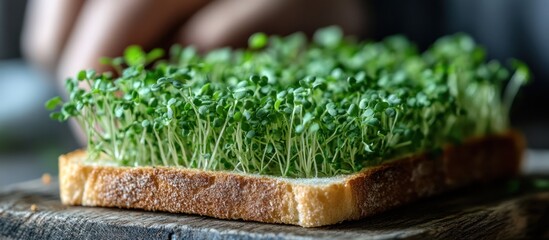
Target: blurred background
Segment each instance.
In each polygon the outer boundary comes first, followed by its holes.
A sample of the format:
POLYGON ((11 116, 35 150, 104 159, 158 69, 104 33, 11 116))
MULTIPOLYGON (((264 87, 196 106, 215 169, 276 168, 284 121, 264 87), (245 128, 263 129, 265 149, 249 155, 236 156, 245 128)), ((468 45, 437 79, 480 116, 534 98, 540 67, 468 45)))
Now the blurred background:
POLYGON ((389 35, 404 34, 424 49, 440 36, 460 32, 469 34, 486 47, 489 57, 505 62, 512 57, 525 61, 531 68, 535 80, 517 97, 511 116, 512 126, 525 132, 530 150, 529 157, 549 161, 549 78, 549 1, 543 0, 413 0, 315 1, 315 6, 307 6, 313 1, 271 1, 268 6, 266 0, 241 0, 193 1, 193 7, 182 6, 170 12, 177 21, 158 21, 160 25, 151 27, 149 23, 168 15, 158 5, 168 5, 174 1, 137 0, 133 1, 35 0, 32 8, 26 0, 0 0, 0 186, 39 177, 44 173, 57 174, 57 156, 79 147, 67 124, 50 120, 42 105, 47 99, 60 94, 58 83, 75 67, 95 67, 86 65, 85 58, 95 59, 97 54, 120 54, 121 49, 132 42, 150 46, 162 46, 175 42, 194 43, 206 49, 222 45, 242 46, 251 32, 261 31, 283 34, 299 30, 310 32, 319 27, 339 23, 349 32, 367 39, 379 40, 389 35), (56 67, 46 66, 33 52, 46 52, 66 43, 69 50, 61 51, 63 58, 54 62, 61 65, 56 67), (144 29, 162 29, 166 32, 174 31, 184 35, 183 40, 162 35, 159 39, 152 40, 137 34, 144 29), (75 33, 76 37, 52 38, 51 24, 54 19, 75 33), (118 47, 104 48, 109 51, 94 51, 94 46, 117 41, 118 47), (87 25, 79 14, 91 21, 100 30, 76 29, 87 25), (63 2, 71 2, 75 14, 66 14, 71 8, 58 8, 63 2), (126 15, 115 12, 117 8, 124 9, 133 9, 135 13, 126 15), (139 10, 137 6, 161 14, 156 16, 139 10), (137 24, 114 24, 108 21, 133 21, 137 24), (105 6, 115 5, 107 11, 99 11, 101 3, 105 6), (175 26, 184 22, 186 26, 183 31, 177 31, 175 26), (249 19, 237 19, 232 16, 248 16, 249 19), (109 31, 101 31, 101 26, 111 27, 109 31), (70 49, 83 51, 70 54, 70 49), (50 46, 41 42, 54 41, 50 46), (40 11, 50 12, 41 16, 40 11), (238 23, 245 20, 246 25, 238 23))
POLYGON ((22 59, 20 43, 23 20, 27 1, 0 0, 0 187, 11 183, 38 178, 44 173, 57 173, 57 164, 56 159, 60 153, 74 149, 78 146, 67 125, 49 120, 49 114, 44 108, 44 101, 58 94, 57 88, 53 83, 52 76, 29 65, 22 59))

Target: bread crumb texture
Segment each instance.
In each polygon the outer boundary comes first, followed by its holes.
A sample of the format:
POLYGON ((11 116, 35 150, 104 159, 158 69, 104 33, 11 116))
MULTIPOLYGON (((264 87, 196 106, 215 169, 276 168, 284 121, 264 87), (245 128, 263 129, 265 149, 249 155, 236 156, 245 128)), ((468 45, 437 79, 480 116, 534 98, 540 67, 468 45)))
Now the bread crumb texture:
POLYGON ((45 185, 49 185, 51 182, 51 175, 48 173, 44 173, 41 178, 42 183, 45 185))

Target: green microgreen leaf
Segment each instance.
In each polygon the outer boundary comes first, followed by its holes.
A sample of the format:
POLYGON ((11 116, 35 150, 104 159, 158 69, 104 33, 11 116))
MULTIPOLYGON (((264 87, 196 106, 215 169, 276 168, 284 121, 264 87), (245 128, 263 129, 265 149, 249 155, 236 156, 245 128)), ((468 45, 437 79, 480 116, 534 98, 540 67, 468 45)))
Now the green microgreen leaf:
POLYGON ((150 52, 146 54, 146 63, 149 63, 161 58, 164 56, 164 50, 159 48, 155 48, 150 52))
POLYGON ((48 110, 53 110, 58 106, 60 106, 63 102, 61 97, 57 96, 48 100, 45 104, 45 108, 48 110))
POLYGON ((262 48, 266 46, 268 42, 268 38, 266 34, 264 33, 255 33, 249 38, 248 43, 249 47, 252 49, 258 49, 262 48))
POLYGON ((83 70, 79 72, 77 76, 77 79, 80 81, 87 79, 86 78, 87 73, 85 72, 87 71, 83 70))
POLYGON ((66 119, 62 113, 58 112, 54 112, 50 113, 49 117, 53 120, 55 120, 61 122, 65 121, 66 119))
POLYGON ((145 64, 145 63, 147 59, 147 55, 140 46, 136 45, 132 45, 128 47, 127 47, 124 53, 124 60, 129 66, 133 66, 141 64, 145 64))
POLYGON ((112 64, 113 60, 111 58, 105 57, 101 57, 99 60, 100 64, 108 65, 112 64))
POLYGON ((191 47, 174 46, 170 50, 169 61, 158 61, 165 52, 159 48, 147 53, 139 46, 128 46, 122 57, 104 58, 100 62, 113 66, 117 74, 104 74, 89 70, 79 71, 75 78, 65 81, 69 99, 66 103, 57 97, 45 102, 45 108, 52 110, 60 106, 60 111, 49 114, 52 119, 63 122, 72 117, 84 128, 88 138, 89 161, 95 161, 100 157, 120 166, 174 166, 212 170, 222 170, 288 177, 325 177, 352 173, 402 155, 423 151, 435 151, 448 143, 461 142, 469 137, 502 132, 508 127, 508 113, 512 102, 520 87, 531 79, 528 67, 519 61, 513 61, 511 70, 496 61, 486 61, 486 52, 465 34, 442 37, 424 52, 419 52, 412 42, 401 36, 389 37, 379 42, 363 42, 344 37, 341 28, 331 26, 317 31, 309 44, 304 34, 294 34, 284 37, 256 33, 249 38, 248 49, 217 49, 203 55, 191 47), (84 81, 91 89, 79 89, 79 81, 84 81))
POLYGON ((334 47, 338 45, 342 39, 343 38, 343 34, 342 30, 338 27, 334 26, 330 26, 319 30, 314 34, 313 38, 315 42, 316 43, 322 46, 327 47, 334 47))

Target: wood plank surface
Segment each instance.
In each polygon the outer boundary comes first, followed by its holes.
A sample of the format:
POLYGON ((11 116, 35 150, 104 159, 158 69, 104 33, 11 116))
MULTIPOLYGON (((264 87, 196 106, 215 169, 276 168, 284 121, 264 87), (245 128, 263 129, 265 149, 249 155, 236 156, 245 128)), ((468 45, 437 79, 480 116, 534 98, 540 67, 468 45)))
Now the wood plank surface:
POLYGON ((0 239, 186 239, 422 239, 426 238, 455 239, 549 237, 549 188, 549 176, 530 176, 488 185, 471 187, 420 201, 370 218, 326 227, 312 228, 251 222, 221 220, 200 216, 108 208, 99 208, 64 206, 59 201, 58 182, 54 179, 48 186, 39 180, 13 185, 0 191, 0 239))

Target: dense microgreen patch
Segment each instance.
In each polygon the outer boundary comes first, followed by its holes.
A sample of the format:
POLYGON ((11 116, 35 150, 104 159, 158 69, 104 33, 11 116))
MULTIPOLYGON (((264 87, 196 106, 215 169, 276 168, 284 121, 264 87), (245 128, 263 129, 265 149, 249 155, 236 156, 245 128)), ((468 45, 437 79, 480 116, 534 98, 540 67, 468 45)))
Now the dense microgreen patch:
POLYGON ((513 64, 516 70, 512 73, 496 61, 486 61, 484 49, 478 47, 470 37, 460 34, 441 38, 422 54, 405 38, 398 36, 390 37, 381 42, 358 42, 344 37, 337 26, 317 31, 309 44, 304 34, 298 33, 284 37, 255 34, 249 39, 249 48, 240 50, 218 49, 201 56, 191 47, 173 46, 168 60, 157 60, 164 52, 157 50, 147 53, 137 46, 130 46, 121 58, 101 59, 118 71, 119 78, 110 73, 99 74, 91 70, 79 72, 76 78, 67 79, 66 86, 70 99, 64 103, 56 97, 45 104, 49 110, 61 105, 60 111, 52 113, 52 118, 63 121, 73 116, 86 132, 90 162, 106 158, 114 164, 128 166, 175 166, 213 170, 224 170, 290 177, 320 177, 352 173, 396 156, 439 148, 443 143, 461 141, 469 137, 504 131, 508 126, 509 106, 519 87, 529 79, 527 66, 517 61, 513 64), (510 78, 507 90, 503 89, 510 78))

